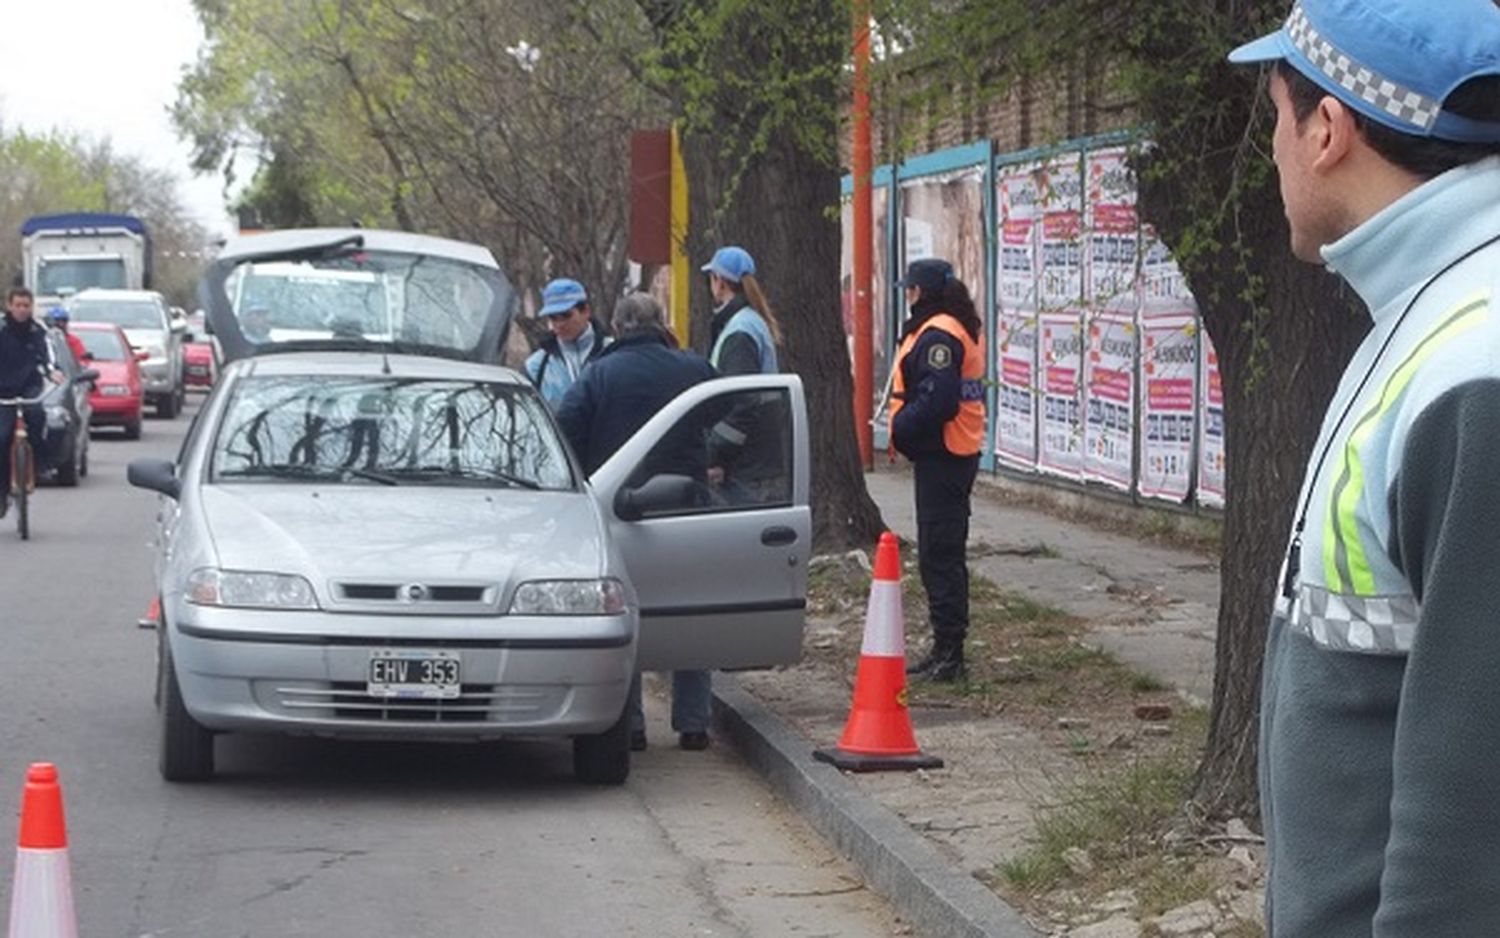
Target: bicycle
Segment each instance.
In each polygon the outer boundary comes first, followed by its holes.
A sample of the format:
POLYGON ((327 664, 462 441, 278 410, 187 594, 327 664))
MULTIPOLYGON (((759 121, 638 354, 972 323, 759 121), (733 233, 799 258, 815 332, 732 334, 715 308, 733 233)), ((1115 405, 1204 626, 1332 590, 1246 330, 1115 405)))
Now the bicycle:
POLYGON ((13 506, 17 513, 17 526, 21 540, 29 540, 29 497, 36 487, 35 451, 29 440, 23 408, 40 404, 44 395, 33 398, 18 398, 0 399, 0 407, 10 408, 15 420, 15 431, 11 444, 10 478, 7 482, 13 499, 13 506))

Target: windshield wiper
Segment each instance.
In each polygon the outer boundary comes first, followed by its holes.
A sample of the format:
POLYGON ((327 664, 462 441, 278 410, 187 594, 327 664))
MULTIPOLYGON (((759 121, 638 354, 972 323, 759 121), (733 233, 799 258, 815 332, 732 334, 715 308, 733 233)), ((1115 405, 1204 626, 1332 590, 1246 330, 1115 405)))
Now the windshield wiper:
POLYGON ((426 479, 452 479, 473 481, 498 482, 511 486, 525 488, 531 490, 541 490, 542 486, 535 481, 498 470, 493 470, 470 467, 455 467, 431 465, 389 470, 397 477, 412 477, 426 479))
POLYGON ((220 478, 273 478, 318 481, 341 481, 345 478, 351 476, 390 486, 400 485, 399 479, 385 473, 351 467, 326 467, 297 464, 269 464, 219 472, 220 478))

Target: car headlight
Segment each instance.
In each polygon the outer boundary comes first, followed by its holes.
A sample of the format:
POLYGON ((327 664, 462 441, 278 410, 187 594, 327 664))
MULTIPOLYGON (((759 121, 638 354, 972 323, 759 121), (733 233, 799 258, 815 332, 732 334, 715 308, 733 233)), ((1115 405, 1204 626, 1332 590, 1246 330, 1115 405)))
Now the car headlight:
POLYGON ((588 580, 555 580, 526 582, 517 587, 510 610, 511 614, 520 615, 619 615, 627 609, 625 588, 619 579, 611 578, 588 580))
POLYGON ((212 568, 200 568, 190 575, 187 582, 186 597, 189 602, 197 605, 244 608, 287 609, 319 609, 311 584, 301 576, 264 572, 229 571, 212 568))

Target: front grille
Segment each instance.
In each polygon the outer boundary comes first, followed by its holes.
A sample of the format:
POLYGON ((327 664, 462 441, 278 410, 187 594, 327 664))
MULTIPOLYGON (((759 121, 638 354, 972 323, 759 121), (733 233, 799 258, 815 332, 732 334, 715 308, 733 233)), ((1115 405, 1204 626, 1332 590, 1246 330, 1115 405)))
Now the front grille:
POLYGON ((340 681, 331 683, 290 685, 278 683, 274 690, 278 707, 290 715, 366 722, 443 723, 525 722, 556 710, 559 704, 552 689, 476 684, 462 684, 459 698, 449 700, 389 699, 369 695, 365 682, 340 681))
POLYGON ((492 584, 369 583, 351 582, 341 582, 335 584, 339 597, 349 601, 379 603, 401 603, 405 605, 442 604, 486 604, 492 602, 496 587, 492 584))
POLYGON ((484 601, 486 588, 478 586, 434 586, 429 588, 429 600, 435 602, 463 602, 472 603, 484 601))
POLYGON ((340 584, 343 597, 352 600, 377 601, 394 601, 397 597, 397 587, 393 585, 367 584, 340 584))

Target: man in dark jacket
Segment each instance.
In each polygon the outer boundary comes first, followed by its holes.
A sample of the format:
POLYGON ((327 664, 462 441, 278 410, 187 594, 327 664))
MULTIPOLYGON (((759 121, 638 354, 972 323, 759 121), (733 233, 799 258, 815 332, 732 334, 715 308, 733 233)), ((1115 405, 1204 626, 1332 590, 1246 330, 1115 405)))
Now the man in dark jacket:
MULTIPOLYGON (((4 320, 0 327, 0 399, 35 398, 41 395, 48 377, 60 381, 45 328, 33 319, 33 294, 24 287, 11 288, 7 296, 4 320)), ((10 452, 15 429, 12 408, 0 408, 0 518, 8 512, 10 491, 10 452)), ((45 414, 40 404, 23 407, 27 431, 39 471, 47 465, 44 443, 46 425, 45 414)))
MULTIPOLYGON (((588 474, 598 469, 653 416, 686 389, 716 376, 714 370, 702 356, 674 348, 664 323, 661 307, 648 294, 635 293, 620 301, 613 315, 618 339, 585 368, 558 405, 557 422, 588 474)), ((711 700, 711 674, 706 671, 674 671, 672 724, 683 749, 697 750, 707 747, 711 700)), ((707 454, 704 443, 706 424, 698 432, 674 433, 654 449, 645 475, 666 472, 704 480, 707 472, 707 454)), ((632 749, 645 749, 646 741, 639 675, 631 688, 632 749)))

